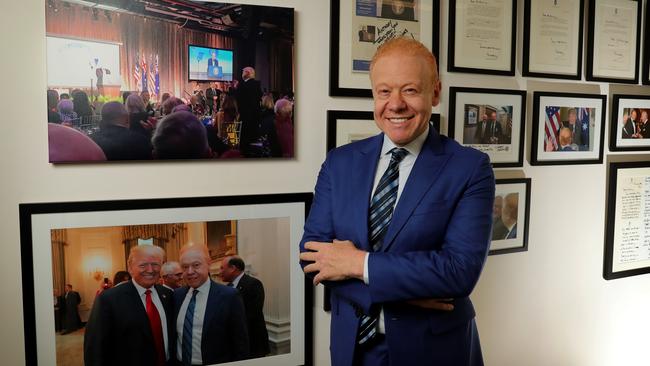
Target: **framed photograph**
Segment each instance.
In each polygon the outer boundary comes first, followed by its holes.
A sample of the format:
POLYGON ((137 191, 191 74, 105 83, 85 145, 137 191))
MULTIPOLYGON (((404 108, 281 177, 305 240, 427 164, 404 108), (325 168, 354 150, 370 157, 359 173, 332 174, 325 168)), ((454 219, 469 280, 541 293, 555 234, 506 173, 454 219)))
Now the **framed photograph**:
POLYGON ((390 39, 401 36, 413 37, 428 47, 438 59, 440 24, 440 0, 331 0, 330 27, 330 79, 329 96, 372 97, 369 75, 370 61, 377 48, 390 39))
MULTIPOLYGON (((650 37, 644 36, 643 59, 643 73, 642 82, 647 85, 650 84, 650 37)), ((645 10, 645 31, 644 35, 650 34, 650 21, 647 20, 650 19, 650 7, 646 5, 645 10)))
POLYGON ((611 151, 645 151, 650 150, 650 125, 649 121, 650 109, 650 96, 634 95, 625 95, 613 94, 612 100, 609 147, 611 151))
MULTIPOLYGON (((327 113, 327 149, 328 151, 337 147, 376 135, 381 132, 374 121, 373 112, 329 110, 327 113)), ((440 131, 440 114, 431 114, 430 125, 438 131, 440 131)))
POLYGON ((470 146, 488 154, 494 167, 521 167, 523 162, 526 98, 526 91, 514 90, 468 88, 450 87, 450 102, 448 135, 466 146, 470 146))
POLYGON ((95 163, 107 161, 210 160, 233 158, 294 158, 293 110, 294 96, 294 8, 250 5, 207 1, 180 2, 135 0, 131 1, 97 0, 90 7, 84 1, 45 1, 48 139, 50 163, 95 163), (274 126, 274 105, 281 103, 281 129, 274 126), (166 118, 174 110, 191 111, 189 115, 166 118), (192 127, 183 130, 180 125, 192 127))
POLYGON ((642 3, 637 0, 590 0, 588 10, 588 20, 589 18, 586 71, 586 80, 595 81, 637 84, 639 79, 639 59, 641 20, 641 11, 642 3))
POLYGON ((605 118, 606 96, 593 94, 534 92, 533 97, 531 165, 595 164, 600 164, 603 160, 603 122, 605 118))
POLYGON ((582 51, 584 7, 584 0, 524 0, 524 36, 523 65, 522 76, 580 80, 582 76, 582 51))
POLYGON ((525 251, 528 251, 528 230, 530 211, 530 198, 531 178, 518 178, 516 179, 496 179, 496 190, 493 211, 492 238, 489 255, 494 255, 525 251))
POLYGON ((261 281, 265 294, 263 309, 270 351, 267 356, 237 362, 237 365, 307 365, 312 363, 312 284, 305 277, 298 263, 298 245, 312 198, 312 193, 290 194, 78 202, 30 203, 20 205, 21 254, 26 365, 80 365, 84 363, 84 329, 97 295, 103 291, 109 291, 120 282, 117 274, 127 270, 127 257, 131 248, 140 245, 155 245, 164 249, 167 261, 178 261, 180 248, 187 243, 204 243, 210 247, 210 278, 220 283, 220 263, 225 256, 238 255, 245 263, 245 272, 261 281), (68 283, 79 296, 74 308, 68 304, 64 313, 60 309, 64 288, 68 283))
POLYGON ((516 22, 517 15, 516 0, 484 0, 480 1, 468 0, 450 0, 449 7, 448 50, 448 71, 515 76, 516 43, 516 22))
POLYGON ((650 195, 650 162, 618 162, 609 164, 606 223, 603 277, 608 280, 650 273, 650 254, 647 239, 650 234, 650 229, 647 224, 647 218, 650 214, 648 202, 650 195))

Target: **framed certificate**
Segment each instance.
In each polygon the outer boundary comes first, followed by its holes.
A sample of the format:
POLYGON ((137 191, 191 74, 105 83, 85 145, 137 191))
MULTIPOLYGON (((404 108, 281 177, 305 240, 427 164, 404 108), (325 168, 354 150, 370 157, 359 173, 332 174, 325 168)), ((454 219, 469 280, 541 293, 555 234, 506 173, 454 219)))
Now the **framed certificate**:
POLYGON ((595 164, 602 164, 603 154, 603 125, 605 118, 606 96, 602 95, 566 93, 534 92, 533 97, 531 165, 595 164))
POLYGON ((646 151, 650 150, 650 96, 636 95, 624 95, 614 94, 612 97, 612 102, 610 128, 610 143, 609 147, 611 151, 646 151))
POLYGON ((639 63, 638 59, 640 44, 641 14, 641 2, 637 0, 591 0, 589 3, 588 18, 590 22, 588 30, 588 41, 586 69, 586 79, 590 81, 596 81, 637 84, 639 79, 639 63))
POLYGON ((464 145, 472 147, 489 154, 493 167, 521 167, 523 163, 523 155, 525 120, 526 98, 526 91, 450 87, 450 102, 448 135, 464 145))
POLYGON ((650 273, 650 227, 646 224, 650 217, 650 162, 619 162, 609 164, 609 170, 607 200, 607 207, 603 277, 608 280, 650 273))
POLYGON ((650 33, 650 7, 646 3, 645 20, 645 30, 643 54, 643 78, 642 80, 643 84, 650 84, 650 37, 646 36, 650 33))
POLYGON ((518 178, 516 179, 497 179, 494 205, 493 210, 492 235, 489 255, 493 255, 527 251, 528 247, 528 233, 530 210, 530 194, 531 178, 518 178))
POLYGON ((584 0, 526 0, 524 10, 524 31, 523 76, 527 76, 551 78, 580 80, 582 69, 582 51, 584 0))
POLYGON ((372 97, 369 76, 370 62, 377 48, 390 39, 401 36, 412 37, 422 42, 438 57, 440 27, 439 22, 440 0, 331 0, 330 29, 330 81, 329 96, 372 97))
POLYGON ((448 72, 461 72, 502 75, 515 75, 516 15, 516 0, 450 0, 449 10, 448 51, 448 72))

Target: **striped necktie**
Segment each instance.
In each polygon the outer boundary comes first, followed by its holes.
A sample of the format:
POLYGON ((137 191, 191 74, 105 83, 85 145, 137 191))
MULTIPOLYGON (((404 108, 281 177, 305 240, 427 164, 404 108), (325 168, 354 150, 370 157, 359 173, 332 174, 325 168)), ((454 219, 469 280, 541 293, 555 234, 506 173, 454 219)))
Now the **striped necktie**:
POLYGON ((187 310, 185 315, 182 338, 182 362, 183 366, 190 366, 192 361, 192 338, 193 328, 194 312, 196 301, 196 297, 198 290, 194 289, 191 299, 188 305, 187 310))
MULTIPOLYGON (((374 194, 372 198, 369 213, 369 229, 370 243, 373 251, 380 251, 383 245, 383 238, 389 226, 397 197, 399 177, 399 164, 408 153, 407 149, 399 148, 393 148, 390 152, 392 156, 388 167, 380 179, 374 194)), ((370 315, 362 314, 360 317, 360 323, 357 336, 357 343, 361 345, 365 344, 375 338, 377 325, 379 319, 379 315, 370 315)))

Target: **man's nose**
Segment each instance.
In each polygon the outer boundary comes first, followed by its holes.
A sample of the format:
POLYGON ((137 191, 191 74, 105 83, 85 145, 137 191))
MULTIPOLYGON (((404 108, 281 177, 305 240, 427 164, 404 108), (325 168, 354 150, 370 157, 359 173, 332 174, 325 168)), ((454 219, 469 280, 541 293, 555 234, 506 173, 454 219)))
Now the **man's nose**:
POLYGON ((393 92, 392 92, 389 98, 388 105, 389 109, 394 110, 400 110, 405 108, 405 102, 402 95, 399 91, 395 91, 393 92))

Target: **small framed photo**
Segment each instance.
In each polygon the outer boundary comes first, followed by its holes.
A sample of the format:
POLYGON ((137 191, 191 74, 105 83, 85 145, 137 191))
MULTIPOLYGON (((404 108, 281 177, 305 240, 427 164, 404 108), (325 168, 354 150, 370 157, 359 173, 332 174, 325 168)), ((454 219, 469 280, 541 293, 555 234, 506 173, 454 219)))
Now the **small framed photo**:
POLYGON ((488 154, 494 167, 521 167, 523 163, 523 155, 525 120, 526 91, 514 90, 469 88, 451 87, 450 92, 449 126, 448 135, 466 146, 470 146, 488 154))
POLYGON ((612 111, 610 127, 610 144, 609 146, 611 151, 645 151, 650 150, 650 125, 649 121, 650 109, 650 96, 634 95, 624 95, 614 94, 612 97, 612 111))
POLYGON ((650 194, 650 162, 616 162, 609 165, 605 243, 603 277, 608 280, 650 273, 650 254, 647 239, 650 235, 650 227, 646 224, 650 213, 648 205, 648 198, 650 194))
POLYGON ((638 58, 640 49, 641 13, 642 2, 637 0, 590 0, 588 10, 589 27, 588 32, 586 72, 586 80, 594 81, 637 84, 639 79, 639 62, 638 58))
MULTIPOLYGON (((19 205, 25 346, 26 365, 84 365, 84 328, 98 296, 105 290, 125 297, 125 303, 131 301, 127 292, 115 292, 118 286, 132 286, 135 299, 134 306, 139 304, 134 284, 121 282, 122 275, 129 269, 127 259, 131 248, 142 245, 160 246, 165 252, 165 261, 179 261, 179 249, 187 243, 206 244, 210 252, 209 277, 219 283, 220 264, 225 256, 238 255, 245 263, 245 273, 257 279, 262 285, 265 296, 262 312, 269 351, 265 355, 237 362, 236 365, 311 365, 312 313, 312 284, 305 277, 298 263, 298 245, 312 198, 311 193, 269 195, 77 202, 31 203, 19 205), (63 292, 70 285, 75 294, 73 304, 63 292)), ((148 324, 147 320, 134 315, 123 321, 133 322, 123 327, 137 328, 137 324, 148 324)), ((133 312, 146 314, 144 308, 133 312)), ((120 335, 105 335, 111 339, 120 335)))
POLYGON ((438 59, 440 24, 440 0, 331 0, 330 27, 330 81, 329 96, 372 97, 369 75, 370 61, 378 47, 390 39, 401 36, 411 37, 418 40, 428 47, 438 59))
POLYGON ((580 80, 582 76, 582 51, 584 7, 584 0, 525 0, 524 23, 523 76, 580 80))
POLYGON ((534 92, 533 99, 533 109, 531 165, 595 164, 603 163, 603 122, 605 118, 606 96, 593 94, 534 92))
MULTIPOLYGON (((365 111, 351 111, 331 110, 327 112, 327 151, 343 145, 370 137, 382 132, 377 126, 374 120, 373 112, 365 111)), ((438 131, 440 131, 440 114, 431 114, 430 125, 438 131)))
POLYGON ((449 7, 448 50, 448 71, 513 76, 515 73, 517 0, 484 0, 480 1, 468 0, 450 0, 449 7))
MULTIPOLYGON (((643 59, 643 73, 642 82, 647 85, 650 84, 650 37, 644 36, 643 59)), ((646 3, 645 12, 645 31, 644 35, 646 35, 650 34, 650 7, 646 3)))
POLYGON ((519 178, 515 179, 496 179, 496 190, 493 211, 492 236, 489 255, 503 254, 516 252, 527 251, 528 247, 528 234, 530 210, 530 198, 531 178, 519 178))

